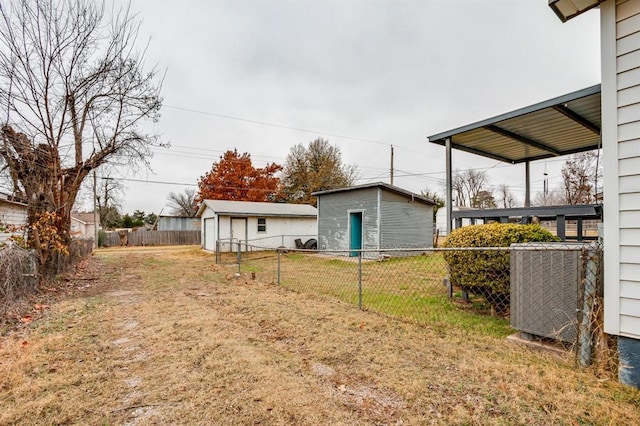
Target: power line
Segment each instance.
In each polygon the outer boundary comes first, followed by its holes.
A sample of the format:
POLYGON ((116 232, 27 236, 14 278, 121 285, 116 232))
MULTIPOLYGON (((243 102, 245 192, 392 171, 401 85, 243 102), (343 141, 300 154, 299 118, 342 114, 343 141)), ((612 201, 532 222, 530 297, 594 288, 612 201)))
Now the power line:
POLYGON ((328 132, 313 130, 267 122, 221 114, 214 113, 192 109, 169 105, 163 105, 169 108, 189 112, 233 120, 255 124, 290 130, 321 135, 335 137, 343 139, 386 145, 391 145, 391 143, 377 140, 340 135, 328 132))
MULTIPOLYGON (((141 179, 125 178, 103 177, 99 177, 100 179, 107 180, 116 180, 134 182, 154 184, 176 185, 179 186, 193 186, 197 187, 199 184, 184 183, 164 181, 146 180, 141 179)), ((273 190, 267 189, 256 188, 236 187, 225 186, 225 187, 220 186, 216 186, 216 190, 235 190, 267 192, 274 192, 273 190)))
POLYGON ((199 186, 194 183, 184 183, 165 181, 146 180, 140 179, 113 177, 107 177, 101 176, 100 179, 107 180, 115 180, 133 182, 145 183, 158 184, 175 185, 180 186, 199 186))

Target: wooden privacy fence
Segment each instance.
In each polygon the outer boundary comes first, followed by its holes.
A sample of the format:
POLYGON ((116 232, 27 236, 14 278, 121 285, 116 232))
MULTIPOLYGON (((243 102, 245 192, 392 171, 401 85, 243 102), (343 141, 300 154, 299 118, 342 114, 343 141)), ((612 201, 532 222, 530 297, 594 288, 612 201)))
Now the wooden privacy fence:
POLYGON ((132 232, 105 232, 103 244, 104 247, 121 246, 152 246, 175 245, 199 245, 201 242, 201 233, 199 230, 171 231, 152 231, 141 230, 132 232))

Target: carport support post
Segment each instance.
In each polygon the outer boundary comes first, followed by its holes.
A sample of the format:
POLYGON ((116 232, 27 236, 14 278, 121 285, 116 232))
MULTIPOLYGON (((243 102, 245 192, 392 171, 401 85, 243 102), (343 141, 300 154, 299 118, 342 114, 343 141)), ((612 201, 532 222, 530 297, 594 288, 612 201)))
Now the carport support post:
POLYGON ((530 179, 530 162, 526 160, 525 165, 525 194, 524 207, 530 207, 530 184, 531 186, 530 179))
POLYGON ((358 254, 358 306, 361 311, 362 309, 362 251, 360 250, 358 254))
POLYGON ((451 233, 452 227, 452 160, 451 141, 450 137, 445 138, 446 156, 446 222, 447 220, 446 228, 447 236, 451 233))

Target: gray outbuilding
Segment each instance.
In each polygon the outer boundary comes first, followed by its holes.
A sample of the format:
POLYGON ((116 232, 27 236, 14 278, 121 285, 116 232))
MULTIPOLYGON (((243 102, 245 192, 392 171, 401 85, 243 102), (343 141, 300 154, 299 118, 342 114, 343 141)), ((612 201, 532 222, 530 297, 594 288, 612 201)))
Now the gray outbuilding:
POLYGON ((200 219, 196 217, 176 216, 159 216, 158 218, 157 229, 161 231, 183 231, 187 230, 192 231, 201 230, 201 223, 200 219))
POLYGON ((323 250, 352 250, 349 255, 357 257, 357 250, 376 250, 394 248, 416 248, 431 247, 433 243, 433 210, 434 202, 422 196, 392 185, 378 182, 345 188, 316 192, 312 194, 318 198, 318 249, 323 250))

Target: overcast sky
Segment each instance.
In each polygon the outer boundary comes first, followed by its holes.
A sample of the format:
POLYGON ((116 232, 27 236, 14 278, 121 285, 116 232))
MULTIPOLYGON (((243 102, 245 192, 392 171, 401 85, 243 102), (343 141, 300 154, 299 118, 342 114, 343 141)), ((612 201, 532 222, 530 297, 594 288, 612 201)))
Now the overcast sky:
MULTIPOLYGON (((291 147, 322 136, 341 148, 344 163, 358 165, 361 183, 389 180, 390 144, 395 147, 395 185, 417 192, 427 187, 440 191, 445 176, 444 148, 427 142, 428 136, 600 83, 599 11, 592 11, 563 25, 550 9, 547 0, 449 0, 383 1, 363 0, 219 1, 131 0, 131 7, 142 21, 139 42, 142 47, 148 39, 147 63, 165 71, 162 116, 155 129, 172 148, 155 150, 151 171, 114 175, 126 179, 123 212, 141 211, 167 214, 166 197, 170 191, 181 192, 205 173, 226 149, 250 153, 256 167, 271 162, 283 163, 291 147)), ((520 201, 524 198, 524 165, 513 166, 454 151, 453 169, 487 168, 493 187, 506 182, 520 201)), ((532 196, 541 189, 545 161, 532 163, 532 196)), ((546 160, 554 187, 559 181, 560 159, 546 160)))

